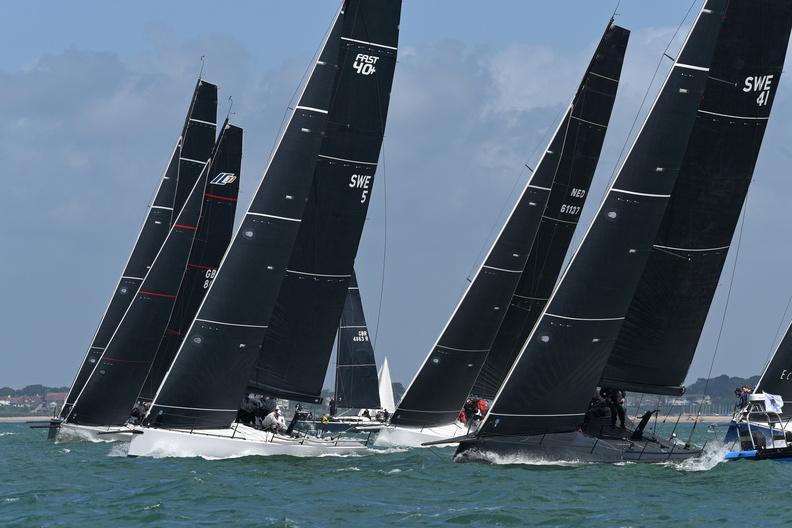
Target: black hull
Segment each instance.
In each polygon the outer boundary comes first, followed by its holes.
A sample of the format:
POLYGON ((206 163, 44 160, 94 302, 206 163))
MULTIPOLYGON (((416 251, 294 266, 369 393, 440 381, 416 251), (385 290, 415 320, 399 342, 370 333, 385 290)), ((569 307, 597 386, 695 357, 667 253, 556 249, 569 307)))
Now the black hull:
POLYGON ((629 440, 628 434, 623 438, 613 436, 599 437, 577 431, 573 432, 530 436, 514 436, 482 437, 460 442, 454 457, 456 462, 473 462, 496 463, 522 459, 552 462, 590 462, 613 463, 618 462, 651 463, 677 462, 701 455, 702 450, 696 447, 689 448, 652 437, 641 440, 629 440))

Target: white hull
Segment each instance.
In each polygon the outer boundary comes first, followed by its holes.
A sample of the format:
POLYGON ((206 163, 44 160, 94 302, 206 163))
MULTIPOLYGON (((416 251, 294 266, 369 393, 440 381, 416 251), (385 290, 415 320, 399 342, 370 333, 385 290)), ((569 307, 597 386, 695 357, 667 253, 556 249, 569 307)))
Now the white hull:
POLYGON ((146 428, 138 428, 132 439, 128 452, 128 456, 173 457, 200 457, 212 459, 233 458, 247 456, 260 456, 285 455, 303 457, 311 457, 331 455, 347 455, 366 452, 367 448, 363 442, 351 440, 324 440, 314 437, 293 438, 262 431, 243 425, 234 428, 196 431, 146 428))
POLYGON ((60 426, 57 432, 56 439, 57 443, 66 442, 82 441, 95 442, 129 442, 132 437, 133 426, 129 425, 119 426, 88 426, 65 423, 60 426))
POLYGON ((455 423, 434 427, 426 427, 420 428, 416 427, 396 426, 384 426, 380 429, 378 434, 374 443, 375 447, 423 447, 422 443, 456 437, 467 433, 467 429, 463 424, 455 423))

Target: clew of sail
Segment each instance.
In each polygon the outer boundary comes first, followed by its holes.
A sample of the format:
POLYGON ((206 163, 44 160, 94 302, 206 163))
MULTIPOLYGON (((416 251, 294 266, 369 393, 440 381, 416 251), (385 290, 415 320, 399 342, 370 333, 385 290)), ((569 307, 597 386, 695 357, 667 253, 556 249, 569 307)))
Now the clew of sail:
POLYGON ((72 406, 137 292, 144 277, 161 247, 171 227, 173 214, 179 212, 174 206, 180 169, 187 170, 181 160, 182 152, 185 148, 200 160, 205 160, 210 156, 214 139, 214 120, 212 112, 216 113, 217 97, 217 86, 200 79, 196 86, 181 135, 172 153, 124 270, 70 389, 60 415, 64 419, 70 412, 72 406), (198 118, 210 119, 203 124, 193 120, 198 118))
POLYGON ((699 15, 653 106, 585 235, 518 356, 478 432, 478 436, 525 435, 578 430, 585 411, 607 361, 658 231, 681 165, 707 79, 727 0, 708 0, 699 15))

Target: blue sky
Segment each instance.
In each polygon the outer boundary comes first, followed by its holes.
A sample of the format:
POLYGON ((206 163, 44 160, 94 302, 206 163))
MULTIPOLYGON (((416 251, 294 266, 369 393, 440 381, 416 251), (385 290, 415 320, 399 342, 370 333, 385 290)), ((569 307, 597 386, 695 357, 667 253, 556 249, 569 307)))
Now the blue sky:
MULTIPOLYGON (((250 1, 223 4, 205 1, 137 2, 21 2, 4 5, 5 26, 0 36, 0 152, 6 194, 0 213, 0 285, 0 332, 3 337, 0 385, 70 384, 124 262, 183 119, 202 54, 206 56, 205 78, 220 85, 222 115, 232 94, 236 121, 246 129, 241 204, 245 205, 263 169, 290 99, 338 4, 333 0, 250 1)), ((444 324, 498 226, 528 175, 522 165, 534 162, 573 91, 616 2, 572 0, 544 1, 404 0, 400 52, 385 147, 357 267, 372 333, 377 333, 377 356, 388 355, 394 380, 408 382, 444 324), (383 250, 387 237, 385 283, 381 289, 383 250)), ((792 293, 788 211, 792 186, 787 170, 792 153, 787 141, 792 121, 792 87, 783 79, 749 197, 739 261, 714 373, 744 375, 760 373, 792 293)), ((617 22, 633 31, 619 95, 585 219, 613 169, 644 95, 660 56, 690 6, 690 0, 656 2, 622 0, 617 22)), ((720 287, 690 377, 706 375, 724 311, 725 289, 720 287)), ((721 281, 727 285, 732 273, 733 254, 721 281)))

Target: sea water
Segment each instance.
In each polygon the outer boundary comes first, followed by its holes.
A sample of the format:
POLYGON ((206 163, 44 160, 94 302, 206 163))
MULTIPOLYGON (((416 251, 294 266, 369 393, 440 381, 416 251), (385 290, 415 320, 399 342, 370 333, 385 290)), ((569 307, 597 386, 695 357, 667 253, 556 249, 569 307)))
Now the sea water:
MULTIPOLYGON (((452 463, 453 448, 390 449, 359 456, 304 459, 291 457, 248 457, 225 460, 206 460, 199 458, 127 458, 124 444, 78 442, 57 444, 46 440, 46 430, 32 430, 23 424, 0 424, 0 526, 106 527, 145 526, 167 527, 176 526, 372 527, 383 526, 712 526, 735 525, 771 526, 792 523, 787 507, 792 501, 792 464, 768 461, 721 462, 717 445, 726 427, 711 431, 699 425, 693 437, 701 443, 708 442, 709 458, 673 464, 590 464, 514 459, 502 460, 496 465, 452 463)), ((685 439, 690 426, 678 426, 678 437, 685 439)))

